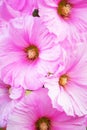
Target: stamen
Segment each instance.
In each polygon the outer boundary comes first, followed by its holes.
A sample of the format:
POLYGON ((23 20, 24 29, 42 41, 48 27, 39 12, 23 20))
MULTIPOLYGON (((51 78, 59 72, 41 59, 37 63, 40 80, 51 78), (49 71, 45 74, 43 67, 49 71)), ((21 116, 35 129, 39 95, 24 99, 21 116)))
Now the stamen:
POLYGON ((37 59, 39 55, 39 51, 37 47, 33 45, 28 46, 30 47, 25 48, 25 52, 27 53, 27 56, 29 60, 33 60, 37 59))
POLYGON ((40 130, 48 130, 48 127, 46 123, 44 122, 43 121, 40 125, 40 130))
POLYGON ((58 10, 57 10, 59 15, 65 18, 66 18, 70 15, 71 11, 71 4, 66 1, 67 0, 64 0, 60 1, 60 2, 58 6, 58 10))
POLYGON ((64 74, 65 75, 62 75, 59 79, 59 85, 64 87, 68 82, 69 77, 68 76, 64 74))
POLYGON ((49 120, 47 117, 42 117, 38 119, 35 124, 36 128, 36 130, 50 130, 51 124, 50 118, 49 120))
POLYGON ((32 91, 30 90, 26 90, 25 93, 26 96, 30 94, 32 91))
POLYGON ((48 72, 46 76, 45 74, 45 77, 49 77, 53 75, 53 73, 49 72, 48 72))
POLYGON ((12 89, 10 85, 8 85, 6 86, 9 94, 10 95, 12 91, 12 89))

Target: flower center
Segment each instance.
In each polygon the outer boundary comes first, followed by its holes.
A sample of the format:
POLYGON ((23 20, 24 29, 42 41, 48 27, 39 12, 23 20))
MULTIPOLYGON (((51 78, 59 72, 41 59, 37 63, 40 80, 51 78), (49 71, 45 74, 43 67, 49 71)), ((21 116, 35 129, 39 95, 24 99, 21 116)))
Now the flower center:
POLYGON ((66 18, 70 15, 71 9, 71 4, 66 1, 68 0, 61 0, 59 4, 58 5, 58 9, 57 10, 59 15, 65 18, 66 18))
POLYGON ((27 53, 27 56, 29 60, 33 60, 37 59, 39 55, 39 51, 37 47, 33 45, 28 46, 30 47, 25 48, 25 52, 27 53))
POLYGON ((50 130, 50 128, 51 124, 50 119, 49 119, 46 117, 42 117, 38 119, 35 124, 36 128, 36 130, 50 130))
POLYGON ((59 81, 59 85, 64 87, 68 82, 69 77, 68 76, 64 74, 65 75, 60 76, 59 81))
POLYGON ((10 85, 7 85, 6 87, 8 91, 9 95, 10 95, 12 90, 10 85))
POLYGON ((32 91, 30 90, 26 90, 25 93, 26 96, 30 94, 32 91))

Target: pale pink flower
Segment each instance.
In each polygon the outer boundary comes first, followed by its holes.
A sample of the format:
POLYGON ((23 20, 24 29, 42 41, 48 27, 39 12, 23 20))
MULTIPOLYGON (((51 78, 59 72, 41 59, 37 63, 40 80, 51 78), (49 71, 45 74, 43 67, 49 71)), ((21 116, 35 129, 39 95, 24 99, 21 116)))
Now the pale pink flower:
POLYGON ((0 127, 5 127, 7 125, 7 121, 9 116, 13 110, 15 106, 15 104, 16 106, 18 102, 24 95, 24 91, 22 87, 20 86, 16 88, 15 86, 15 88, 10 86, 11 85, 8 85, 4 83, 0 80, 0 127))
POLYGON ((55 74, 51 76, 46 79, 45 84, 44 86, 49 89, 49 95, 52 101, 53 106, 58 109, 62 111, 64 110, 67 114, 68 115, 76 115, 80 116, 85 115, 87 114, 87 81, 87 47, 84 43, 80 43, 74 51, 69 54, 68 55, 68 56, 64 70, 59 73, 56 72, 55 74))
POLYGON ((37 16, 38 18, 39 14, 38 15, 39 11, 37 5, 37 1, 35 0, 20 0, 22 1, 18 0, 3 0, 0 5, 0 17, 8 21, 9 20, 13 18, 21 16, 26 14, 30 14, 34 16, 37 16), (35 10, 36 8, 36 12, 35 10))
POLYGON ((19 104, 17 104, 13 112, 10 116, 8 121, 7 130, 74 130, 84 130, 85 128, 84 123, 84 119, 83 117, 79 118, 75 117, 76 118, 67 116, 66 115, 65 113, 62 113, 53 108, 52 109, 51 101, 48 96, 47 93, 47 89, 46 91, 43 87, 42 89, 35 91, 31 92, 31 94, 26 96, 26 97, 19 102, 19 104))
POLYGON ((87 31, 87 19, 86 21, 87 17, 86 13, 87 11, 87 1, 81 0, 39 0, 38 4, 39 8, 39 12, 41 17, 43 17, 43 19, 46 23, 47 27, 49 28, 50 32, 54 32, 58 36, 58 40, 62 40, 66 38, 66 36, 69 41, 69 42, 73 41, 73 45, 75 40, 76 41, 79 42, 77 41, 84 40, 86 38, 83 34, 83 33, 87 31), (81 36, 83 35, 83 37, 81 36))
POLYGON ((56 70, 57 62, 59 62, 59 67, 57 67, 57 68, 61 68, 61 66, 63 66, 64 61, 63 61, 66 56, 66 52, 62 49, 60 45, 58 45, 56 46, 54 42, 55 38, 55 35, 49 32, 41 21, 40 18, 33 19, 31 16, 29 18, 28 16, 24 19, 19 18, 17 19, 12 21, 10 25, 8 27, 7 31, 5 31, 8 35, 5 36, 0 42, 0 59, 1 65, 0 63, 1 74, 2 72, 1 77, 5 83, 18 86, 20 85, 27 89, 34 90, 43 86, 42 78, 50 72, 52 72, 52 73, 56 70))

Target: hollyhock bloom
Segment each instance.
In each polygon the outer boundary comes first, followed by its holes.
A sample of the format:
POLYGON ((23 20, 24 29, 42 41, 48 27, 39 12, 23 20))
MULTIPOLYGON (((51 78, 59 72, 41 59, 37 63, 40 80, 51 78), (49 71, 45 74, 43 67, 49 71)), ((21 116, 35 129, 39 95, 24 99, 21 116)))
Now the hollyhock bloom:
POLYGON ((48 96, 47 94, 47 90, 44 89, 46 88, 42 88, 42 89, 34 91, 29 95, 28 95, 17 104, 12 114, 9 118, 7 128, 7 130, 39 130, 74 130, 85 130, 84 124, 84 120, 83 117, 79 118, 75 117, 67 117, 65 113, 61 113, 59 112, 54 108, 52 108, 51 101, 48 96))
POLYGON ((55 38, 55 35, 49 32, 44 25, 40 18, 33 19, 30 15, 30 17, 27 16, 26 18, 13 20, 9 26, 6 33, 9 34, 1 40, 0 43, 0 60, 1 64, 0 65, 1 73, 1 77, 5 83, 18 86, 20 85, 27 89, 34 90, 43 86, 42 78, 50 72, 54 72, 56 70, 56 63, 59 62, 59 66, 57 68, 61 69, 60 68, 63 66, 66 55, 66 52, 62 49, 60 45, 58 45, 56 46, 54 42, 55 38))
POLYGON ((0 127, 4 127, 8 124, 7 123, 8 118, 15 106, 18 102, 24 95, 24 91, 22 87, 20 87, 20 86, 16 88, 12 87, 11 86, 4 83, 0 80, 0 127))
POLYGON ((67 36, 67 38, 71 43, 72 39, 74 43, 74 40, 78 42, 79 40, 80 42, 80 40, 85 38, 83 34, 83 38, 82 35, 83 33, 87 31, 87 20, 86 22, 87 16, 86 14, 87 10, 87 1, 81 0, 40 0, 40 2, 38 2, 39 9, 40 15, 41 16, 43 16, 43 20, 45 21, 48 28, 49 28, 50 32, 54 32, 58 36, 58 40, 62 40, 66 38, 67 36))
POLYGON ((38 15, 39 11, 37 5, 37 1, 35 0, 20 0, 22 1, 18 0, 3 0, 0 5, 0 17, 8 21, 9 20, 13 18, 21 16, 21 15, 30 14, 34 16, 37 16, 38 18, 39 14, 38 15))
POLYGON ((59 71, 57 74, 57 72, 53 75, 49 76, 45 81, 45 85, 44 86, 49 89, 49 95, 52 101, 54 107, 62 111, 64 110, 67 114, 68 115, 72 115, 72 116, 76 115, 80 116, 85 115, 87 114, 87 81, 87 46, 83 43, 79 43, 81 44, 78 44, 77 49, 72 52, 68 56, 64 70, 59 73, 59 71), (84 44, 84 47, 83 45, 84 44))

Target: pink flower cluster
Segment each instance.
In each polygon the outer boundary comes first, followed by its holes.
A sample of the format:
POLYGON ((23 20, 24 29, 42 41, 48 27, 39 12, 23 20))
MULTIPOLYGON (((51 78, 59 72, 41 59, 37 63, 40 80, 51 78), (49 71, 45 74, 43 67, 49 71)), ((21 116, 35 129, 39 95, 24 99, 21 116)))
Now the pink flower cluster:
POLYGON ((8 130, 86 130, 87 122, 87 0, 0 0, 0 127, 4 128, 4 127, 8 130))

